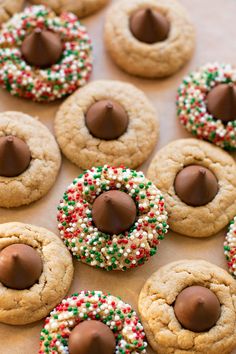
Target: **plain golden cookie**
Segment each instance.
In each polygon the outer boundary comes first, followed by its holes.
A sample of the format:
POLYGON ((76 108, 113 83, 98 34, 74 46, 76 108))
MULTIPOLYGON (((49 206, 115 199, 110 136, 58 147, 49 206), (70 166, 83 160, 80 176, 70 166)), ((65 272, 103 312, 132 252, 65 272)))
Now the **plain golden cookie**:
POLYGON ((43 271, 38 281, 30 289, 20 290, 15 290, 7 288, 0 282, 0 322, 11 324, 20 325, 30 323, 41 319, 47 315, 63 298, 67 293, 71 284, 73 276, 73 267, 72 258, 69 252, 60 239, 56 235, 44 228, 16 222, 10 223, 0 224, 0 250, 15 243, 25 244, 34 248, 41 256, 43 263, 43 271))
POLYGON ((18 137, 28 144, 31 154, 31 161, 29 166, 26 171, 16 177, 6 177, 0 176, 0 207, 10 208, 28 204, 39 199, 47 193, 54 184, 61 164, 61 155, 57 144, 53 136, 45 126, 35 118, 20 112, 5 112, 0 114, 0 137, 11 135, 18 137))
POLYGON ((118 166, 123 165, 130 168, 135 168, 140 165, 148 158, 156 143, 159 132, 159 123, 157 119, 155 110, 143 92, 130 84, 117 81, 107 81, 95 81, 78 90, 63 103, 58 112, 55 121, 55 132, 58 143, 62 151, 68 159, 83 169, 105 165, 118 166), (105 99, 111 99, 122 105, 129 117, 129 124, 126 132, 115 140, 102 140, 91 135, 85 123, 85 116, 89 108, 96 102, 105 99))
POLYGON ((48 6, 58 13, 65 12, 72 12, 74 13, 80 18, 87 16, 97 11, 104 6, 110 1, 108 0, 29 0, 34 4, 41 4, 47 6, 48 6))
POLYGON ((105 40, 106 46, 114 62, 125 71, 133 75, 150 78, 159 78, 168 76, 173 74, 181 68, 191 57, 193 53, 195 44, 195 32, 192 24, 185 9, 181 6, 177 0, 120 0, 115 2, 108 11, 105 23, 105 40), (170 32, 168 38, 165 40, 151 45, 141 42, 134 37, 130 30, 130 18, 136 11, 149 8, 162 14, 169 20, 170 26, 170 32))
POLYGON ((20 12, 22 10, 23 6, 24 0, 1 0, 0 3, 0 24, 6 21, 12 17, 16 12, 20 12))
POLYGON ((230 354, 232 350, 236 347, 236 282, 227 272, 217 266, 202 260, 183 260, 171 263, 161 268, 148 279, 140 293, 139 300, 139 310, 147 338, 155 352, 159 354, 230 354), (175 316, 173 305, 179 293, 184 289, 194 285, 199 285, 210 289, 218 298, 221 305, 221 315, 215 326, 208 331, 197 333, 183 328, 175 316))
POLYGON ((151 179, 162 192, 164 197, 169 218, 170 228, 174 231, 188 236, 197 237, 207 237, 215 234, 225 227, 236 214, 236 164, 232 157, 226 152, 212 144, 195 139, 181 139, 172 142, 157 152, 150 166, 147 174, 149 179, 151 179), (203 206, 197 207, 190 206, 181 201, 175 192, 174 183, 176 175, 186 166, 196 164, 210 169, 214 173, 218 180, 219 190, 214 199, 209 203, 203 206))

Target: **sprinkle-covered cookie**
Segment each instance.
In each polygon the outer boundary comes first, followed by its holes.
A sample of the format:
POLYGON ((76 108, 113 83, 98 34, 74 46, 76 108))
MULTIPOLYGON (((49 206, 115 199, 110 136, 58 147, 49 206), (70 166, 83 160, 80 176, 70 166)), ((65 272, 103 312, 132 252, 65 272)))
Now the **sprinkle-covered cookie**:
POLYGON ((92 69, 91 48, 91 42, 85 27, 81 25, 76 16, 71 13, 63 13, 58 17, 53 11, 46 7, 42 6, 33 6, 25 9, 24 12, 16 14, 7 22, 2 27, 0 31, 0 85, 7 89, 12 95, 26 98, 37 101, 43 101, 48 102, 66 96, 85 84, 89 77, 92 69))
POLYGON ((121 167, 117 168, 106 166, 89 169, 74 180, 65 193, 58 208, 58 218, 60 235, 69 249, 77 259, 90 265, 108 270, 126 270, 144 264, 151 256, 155 254, 160 241, 168 231, 167 214, 164 201, 160 192, 153 183, 146 179, 143 173, 121 167), (131 203, 135 203, 135 212, 131 203), (117 198, 117 192, 122 196, 117 198))
MULTIPOLYGON (((65 354, 69 353, 68 342, 70 347, 71 334, 75 328, 80 332, 81 323, 99 321, 107 326, 113 332, 116 342, 115 353, 120 354, 146 354, 147 343, 143 340, 145 336, 142 325, 133 309, 127 304, 118 298, 111 295, 107 295, 99 291, 82 291, 62 301, 51 313, 47 319, 44 327, 41 333, 41 338, 39 354, 45 354, 47 353, 54 354, 58 353, 65 354)), ((82 353, 84 352, 81 347, 79 340, 77 344, 82 353)), ((96 341, 96 336, 92 339, 96 341)), ((98 347, 99 354, 101 348, 98 347)))
POLYGON ((229 271, 236 279, 236 217, 234 217, 234 218, 230 223, 228 231, 224 244, 224 253, 226 257, 228 263, 229 271))
POLYGON ((177 103, 177 113, 180 121, 188 131, 198 138, 207 140, 227 150, 236 150, 236 71, 231 65, 215 63, 216 64, 208 64, 200 68, 195 72, 192 73, 184 79, 178 90, 177 103))

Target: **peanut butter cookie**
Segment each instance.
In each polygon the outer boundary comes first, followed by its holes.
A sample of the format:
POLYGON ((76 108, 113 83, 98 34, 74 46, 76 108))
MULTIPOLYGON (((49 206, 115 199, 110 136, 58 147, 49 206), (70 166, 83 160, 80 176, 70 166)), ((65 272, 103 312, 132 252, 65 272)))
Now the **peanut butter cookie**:
POLYGON ((155 110, 143 92, 130 84, 117 81, 94 81, 76 92, 65 101, 59 109, 55 121, 55 132, 57 140, 62 151, 68 159, 83 169, 87 169, 107 164, 118 167, 122 164, 127 167, 134 168, 140 165, 146 160, 156 144, 159 132, 159 123, 157 119, 155 110))
POLYGON ((39 199, 46 194, 53 185, 57 176, 61 163, 61 158, 58 146, 53 136, 45 126, 35 118, 20 112, 5 112, 0 114, 0 207, 10 208, 28 204, 39 199))
POLYGON ((21 223, 16 222, 12 223, 0 224, 0 261, 1 265, 0 276, 0 322, 17 325, 27 324, 41 319, 46 316, 62 299, 67 293, 71 284, 73 275, 73 266, 72 259, 69 252, 58 237, 54 234, 46 229, 39 227, 21 223), (26 282, 32 275, 32 268, 39 267, 34 261, 37 256, 41 265, 41 269, 29 287, 26 282))
POLYGON ((155 352, 159 354, 215 354, 217 353, 228 354, 236 347, 236 282, 226 271, 212 264, 202 260, 183 260, 171 263, 161 268, 148 279, 143 288, 140 294, 139 301, 139 309, 147 338, 155 352))
POLYGON ((147 174, 149 179, 151 179, 162 192, 166 202, 166 206, 169 217, 170 228, 174 231, 188 236, 197 237, 207 237, 215 234, 225 227, 236 214, 236 165, 234 159, 226 152, 212 144, 195 139, 181 139, 172 142, 157 152, 150 166, 147 174))
POLYGON ((106 46, 112 58, 117 65, 130 74, 147 78, 156 78, 165 77, 173 74, 181 68, 191 57, 193 53, 195 44, 195 31, 186 11, 176 0, 121 0, 116 2, 108 11, 105 23, 105 40, 106 46))

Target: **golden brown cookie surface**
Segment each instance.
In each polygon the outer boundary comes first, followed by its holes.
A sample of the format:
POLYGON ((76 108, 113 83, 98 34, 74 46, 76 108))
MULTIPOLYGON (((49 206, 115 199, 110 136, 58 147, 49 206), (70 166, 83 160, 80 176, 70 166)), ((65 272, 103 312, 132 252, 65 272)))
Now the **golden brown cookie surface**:
POLYGON ((66 11, 72 12, 74 13, 80 18, 87 16, 97 11, 104 6, 110 1, 108 0, 81 0, 77 1, 73 0, 29 0, 34 4, 40 4, 51 7, 52 9, 58 13, 60 13, 66 11))
POLYGON ((23 6, 24 0, 1 0, 0 3, 0 23, 2 23, 8 20, 12 15, 21 10, 23 6))

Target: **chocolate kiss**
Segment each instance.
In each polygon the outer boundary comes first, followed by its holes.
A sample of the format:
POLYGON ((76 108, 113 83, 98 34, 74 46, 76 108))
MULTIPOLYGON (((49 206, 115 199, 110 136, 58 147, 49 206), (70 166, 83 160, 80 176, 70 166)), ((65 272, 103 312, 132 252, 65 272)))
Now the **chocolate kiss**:
POLYGON ((166 40, 169 34, 170 26, 169 22, 166 17, 156 11, 150 9, 137 10, 131 17, 130 20, 130 29, 135 38, 142 42, 149 44, 152 44, 166 40))
POLYGON ((27 245, 23 244, 13 244, 3 249, 0 253, 0 282, 9 288, 20 290, 27 289, 34 285, 39 278, 42 272, 43 266, 41 258, 38 253, 31 247, 27 245))
POLYGON ((182 201, 188 205, 193 206, 202 206, 207 204, 212 201, 218 192, 218 182, 214 174, 208 169, 204 167, 197 165, 191 165, 184 168, 177 175, 175 179, 174 185, 175 191, 178 196, 182 201))
POLYGON ((36 66, 42 68, 46 68, 51 66, 57 63, 61 56, 63 51, 63 45, 59 35, 51 31, 45 30, 39 29, 41 28, 36 28, 33 32, 26 36, 22 44, 21 50, 23 56, 27 63, 31 65, 36 66))
POLYGON ((131 197, 127 193, 116 190, 113 190, 103 193, 95 199, 92 210, 92 217, 95 224, 97 228, 101 231, 112 235, 121 233, 127 230, 132 226, 136 219, 137 211, 135 203, 131 197))
POLYGON ((11 136, 6 136, 4 137, 0 137, 0 176, 7 177, 15 177, 19 175, 25 171, 28 167, 30 163, 31 158, 31 154, 28 145, 22 140, 17 137, 11 136))
POLYGON ((236 120, 236 85, 232 84, 220 84, 214 87, 209 93, 207 97, 207 106, 209 113, 213 115, 214 118, 219 119, 226 123, 230 121, 236 120))
POLYGON ((108 326, 98 321, 88 320, 81 323, 74 328, 71 333, 69 338, 68 346, 70 354, 114 354, 115 352, 116 344, 115 337, 113 333, 108 326))
POLYGON ((214 326, 218 320, 221 314, 221 308, 219 300, 213 292, 207 288, 200 286, 192 286, 183 290, 178 296, 175 302, 174 310, 176 317, 183 327, 194 332, 201 332, 210 330, 214 326))
POLYGON ((126 132, 129 120, 129 119, 127 114, 123 107, 119 104, 111 100, 101 100, 92 105, 87 112, 85 120, 86 120, 86 124, 90 132, 94 137, 105 140, 113 140, 118 138, 126 132))

